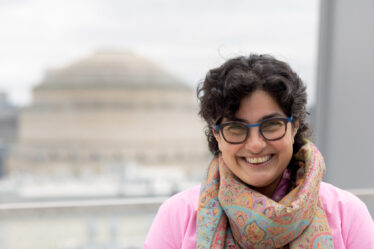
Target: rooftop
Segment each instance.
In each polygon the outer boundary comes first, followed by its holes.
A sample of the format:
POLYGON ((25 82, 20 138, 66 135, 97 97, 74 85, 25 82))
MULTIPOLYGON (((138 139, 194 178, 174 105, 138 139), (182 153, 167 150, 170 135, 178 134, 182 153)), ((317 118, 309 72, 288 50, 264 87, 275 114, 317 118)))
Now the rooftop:
POLYGON ((190 89, 190 87, 152 62, 131 52, 105 51, 99 51, 89 56, 81 59, 63 68, 52 70, 48 70, 42 82, 35 89, 88 89, 92 88, 105 89, 112 89, 125 88, 136 89, 140 88, 163 89, 190 89))

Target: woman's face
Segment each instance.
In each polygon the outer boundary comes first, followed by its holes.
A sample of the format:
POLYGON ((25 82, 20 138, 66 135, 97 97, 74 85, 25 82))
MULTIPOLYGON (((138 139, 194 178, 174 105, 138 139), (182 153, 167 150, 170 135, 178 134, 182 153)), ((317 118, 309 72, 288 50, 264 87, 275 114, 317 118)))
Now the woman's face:
MULTIPOLYGON (((273 193, 279 183, 283 173, 292 158, 293 150, 294 137, 297 131, 297 127, 292 127, 291 122, 287 122, 287 131, 284 137, 275 141, 267 141, 259 134, 259 127, 251 127, 247 140, 241 144, 231 144, 226 142, 220 133, 215 135, 217 141, 224 161, 228 168, 239 178, 254 189, 261 193, 270 197, 273 193)), ((242 99, 240 106, 234 117, 240 119, 249 124, 260 123, 265 116, 274 115, 277 117, 287 117, 275 100, 267 93, 261 90, 256 90, 250 95, 242 99)), ((228 122, 225 118, 222 122, 228 122)))

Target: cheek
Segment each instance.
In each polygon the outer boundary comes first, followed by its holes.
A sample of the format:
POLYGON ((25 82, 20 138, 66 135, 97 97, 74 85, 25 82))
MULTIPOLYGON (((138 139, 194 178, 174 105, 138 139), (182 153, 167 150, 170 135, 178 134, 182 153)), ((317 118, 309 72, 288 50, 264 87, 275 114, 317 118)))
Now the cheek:
POLYGON ((232 158, 237 154, 241 147, 240 145, 234 145, 226 143, 219 143, 219 148, 224 158, 226 158, 226 160, 232 160, 229 158, 232 158))
POLYGON ((273 148, 279 153, 280 157, 284 160, 292 157, 293 149, 293 140, 294 142, 293 136, 288 136, 283 139, 279 141, 274 141, 272 144, 273 148))

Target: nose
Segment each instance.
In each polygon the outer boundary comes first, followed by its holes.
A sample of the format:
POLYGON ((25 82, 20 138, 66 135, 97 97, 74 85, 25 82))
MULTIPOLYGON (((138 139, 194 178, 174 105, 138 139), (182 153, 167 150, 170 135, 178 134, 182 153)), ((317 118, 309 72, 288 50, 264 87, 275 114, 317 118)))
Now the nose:
POLYGON ((252 127, 250 130, 249 135, 246 141, 245 142, 245 149, 249 151, 253 154, 260 154, 266 146, 266 142, 265 140, 260 133, 258 128, 252 127))

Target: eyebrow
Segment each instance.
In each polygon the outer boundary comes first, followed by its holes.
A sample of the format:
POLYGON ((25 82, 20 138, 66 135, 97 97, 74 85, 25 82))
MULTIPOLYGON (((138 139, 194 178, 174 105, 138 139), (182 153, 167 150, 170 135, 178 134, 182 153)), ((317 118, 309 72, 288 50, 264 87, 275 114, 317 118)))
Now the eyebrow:
MULTIPOLYGON (((270 118, 279 117, 284 117, 284 115, 278 112, 275 112, 264 116, 258 120, 257 120, 256 124, 257 123, 263 122, 262 121, 270 118)), ((248 120, 234 117, 232 121, 236 121, 248 123, 249 124, 248 120)))

